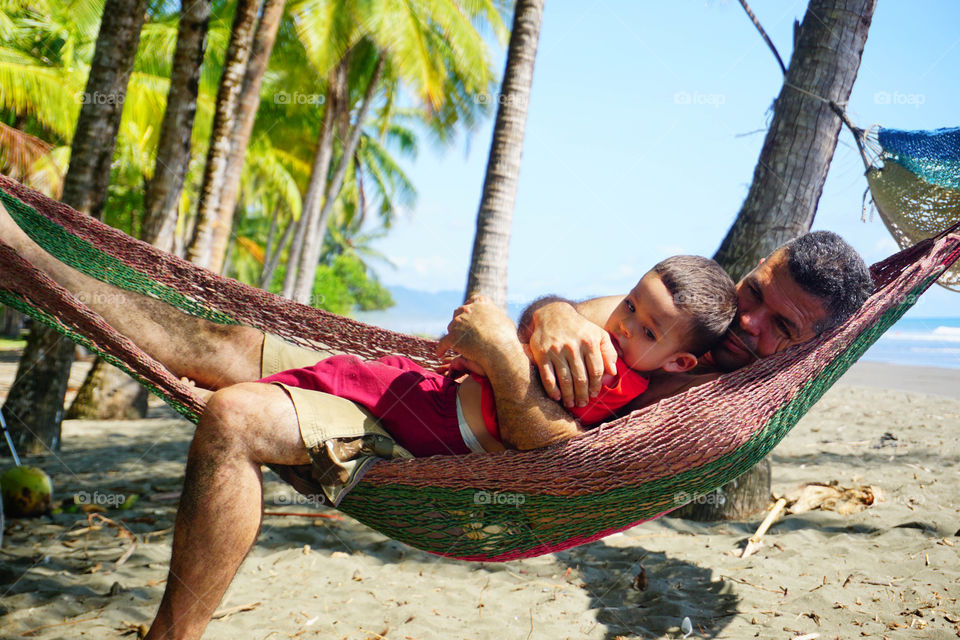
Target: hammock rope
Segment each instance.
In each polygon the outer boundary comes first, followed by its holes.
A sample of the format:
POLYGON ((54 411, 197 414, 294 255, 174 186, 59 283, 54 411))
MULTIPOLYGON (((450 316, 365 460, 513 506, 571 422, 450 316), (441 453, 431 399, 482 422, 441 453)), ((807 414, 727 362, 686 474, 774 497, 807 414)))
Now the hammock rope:
MULTIPOLYGON (((664 514, 732 480, 761 460, 836 380, 960 255, 956 225, 871 267, 878 290, 850 321, 818 338, 554 446, 531 451, 435 457, 377 463, 340 503, 339 509, 388 536, 432 553, 473 561, 504 561, 549 553, 594 540, 664 514)), ((42 247, 62 261, 97 279, 168 302, 185 312, 225 324, 242 323, 275 334, 301 346, 325 346, 370 358, 399 352, 435 368, 434 343, 371 326, 307 307, 212 273, 141 242, 0 175, 0 199, 17 222, 42 247)), ((182 382, 67 292, 0 242, 0 270, 9 275, 0 286, 0 301, 15 307, 92 349, 136 378, 191 420, 197 420, 204 406, 182 382)), ((307 496, 320 492, 310 481, 308 467, 273 466, 279 475, 307 496)))

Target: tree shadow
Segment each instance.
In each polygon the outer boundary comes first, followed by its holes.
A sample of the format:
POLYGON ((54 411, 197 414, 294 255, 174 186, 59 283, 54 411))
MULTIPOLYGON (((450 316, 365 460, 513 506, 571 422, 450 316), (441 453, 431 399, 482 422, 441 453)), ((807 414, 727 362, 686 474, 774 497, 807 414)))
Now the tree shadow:
MULTIPOLYGON (((664 552, 648 552, 639 546, 619 547, 601 541, 555 554, 556 564, 573 570, 570 586, 589 595, 589 611, 581 617, 583 631, 603 624, 605 637, 611 640, 621 635, 651 637, 681 637, 680 623, 689 616, 696 636, 708 638, 719 637, 738 613, 740 600, 729 582, 718 578, 712 569, 701 567, 664 552), (633 586, 642 564, 646 577, 646 587, 633 586)), ((108 510, 106 515, 119 521, 139 536, 171 525, 177 502, 151 500, 152 494, 181 488, 191 426, 181 423, 161 446, 154 446, 149 437, 129 433, 106 434, 99 443, 81 443, 45 458, 32 457, 26 462, 42 466, 54 475, 59 499, 77 492, 141 493, 141 500, 129 511, 108 510), (82 457, 86 458, 80 474, 69 470, 82 457)), ((309 547, 319 553, 360 553, 386 566, 406 561, 425 564, 450 562, 387 538, 346 516, 341 520, 267 517, 256 545, 267 553, 309 547)), ((50 596, 57 593, 95 598, 106 597, 96 581, 83 577, 84 566, 63 567, 67 581, 26 571, 33 561, 0 556, 0 586, 4 590, 16 580, 15 594, 34 590, 50 596)), ((892 453, 900 463, 945 464, 950 462, 926 448, 903 449, 899 447, 870 450, 860 454, 816 453, 774 457, 774 462, 789 466, 820 463, 835 464, 847 468, 873 462, 887 463, 892 453)), ((835 513, 811 512, 780 520, 774 527, 784 530, 815 528, 824 534, 841 533, 871 536, 884 531, 868 524, 844 524, 835 513)), ((295 491, 271 472, 264 471, 267 510, 338 514, 333 510, 297 505, 295 491)), ((727 522, 723 525, 744 540, 754 532, 757 521, 727 522)), ((918 529, 924 535, 942 534, 935 524, 911 520, 896 526, 918 529)), ((662 520, 662 524, 678 532, 696 533, 696 526, 712 526, 662 520)), ((476 569, 492 574, 518 565, 477 565, 476 569)), ((65 527, 84 518, 81 513, 52 520, 65 527)), ((131 594, 155 599, 155 589, 131 594)), ((169 532, 153 540, 169 545, 169 532)))
POLYGON ((718 637, 738 612, 739 598, 729 583, 715 579, 713 571, 664 553, 647 551, 638 546, 614 547, 602 541, 556 553, 557 561, 579 572, 583 583, 582 588, 591 596, 590 610, 595 612, 595 622, 606 626, 606 638, 612 640, 625 635, 638 635, 642 637, 682 638, 681 625, 684 618, 690 618, 693 630, 697 637, 709 638, 718 637))

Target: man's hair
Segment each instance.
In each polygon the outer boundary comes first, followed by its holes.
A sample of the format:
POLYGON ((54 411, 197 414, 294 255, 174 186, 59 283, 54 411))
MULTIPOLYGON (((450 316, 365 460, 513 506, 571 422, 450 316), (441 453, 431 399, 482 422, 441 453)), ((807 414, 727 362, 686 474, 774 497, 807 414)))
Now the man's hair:
POLYGON ((791 276, 803 290, 821 299, 829 316, 815 327, 818 333, 834 328, 850 317, 874 291, 874 284, 868 268, 861 256, 845 241, 838 235, 829 231, 814 231, 797 238, 783 246, 791 276))
POLYGON ((737 313, 737 297, 735 284, 727 273, 713 260, 700 256, 680 255, 665 259, 653 267, 652 271, 657 274, 671 295, 677 308, 689 318, 688 330, 689 334, 685 342, 685 350, 698 357, 707 352, 724 334, 737 313))

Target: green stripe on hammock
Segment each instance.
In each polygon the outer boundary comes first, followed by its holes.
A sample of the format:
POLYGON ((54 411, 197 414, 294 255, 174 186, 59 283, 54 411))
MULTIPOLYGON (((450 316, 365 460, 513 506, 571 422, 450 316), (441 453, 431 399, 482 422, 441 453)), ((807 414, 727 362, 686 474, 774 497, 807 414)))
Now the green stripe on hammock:
POLYGON ((217 310, 212 309, 172 288, 152 280, 119 260, 101 251, 85 240, 70 233, 26 204, 0 189, 0 199, 19 226, 39 245, 46 251, 63 262, 91 277, 126 290, 156 298, 192 315, 220 324, 233 325, 240 324, 234 318, 217 310))

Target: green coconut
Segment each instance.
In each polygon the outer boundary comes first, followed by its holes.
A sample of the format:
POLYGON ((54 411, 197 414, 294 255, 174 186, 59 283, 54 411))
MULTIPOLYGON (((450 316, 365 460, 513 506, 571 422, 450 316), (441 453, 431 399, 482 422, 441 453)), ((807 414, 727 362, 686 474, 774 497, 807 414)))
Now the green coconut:
POLYGON ((52 484, 50 478, 42 469, 28 466, 10 468, 0 479, 0 484, 5 512, 11 517, 30 517, 40 515, 50 511, 52 502, 52 484))

